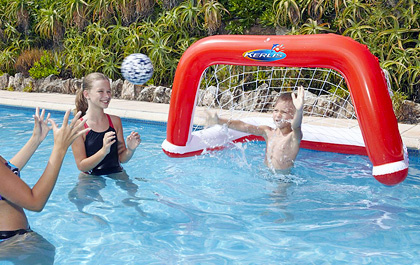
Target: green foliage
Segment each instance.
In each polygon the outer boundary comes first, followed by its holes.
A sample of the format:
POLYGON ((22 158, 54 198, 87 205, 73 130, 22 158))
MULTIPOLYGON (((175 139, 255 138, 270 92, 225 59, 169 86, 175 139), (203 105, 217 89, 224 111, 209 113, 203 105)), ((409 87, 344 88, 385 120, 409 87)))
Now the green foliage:
POLYGON ((14 64, 15 64, 18 53, 17 50, 12 47, 8 47, 0 52, 0 69, 1 71, 9 73, 10 75, 14 75, 16 71, 15 72, 14 64))
POLYGON ((160 85, 171 85, 177 64, 185 50, 198 39, 215 34, 245 34, 256 28, 267 27, 272 31, 279 30, 285 34, 317 34, 330 32, 350 37, 367 46, 390 74, 391 85, 394 90, 407 95, 408 99, 420 100, 420 6, 417 0, 372 1, 358 0, 188 0, 182 2, 178 0, 165 1, 145 0, 140 1, 128 0, 121 1, 85 0, 0 0, 0 71, 11 75, 31 69, 34 76, 44 76, 51 73, 80 78, 93 71, 103 72, 113 79, 121 78, 120 67, 123 58, 129 54, 139 52, 149 55, 154 65, 155 72, 152 81, 160 85), (36 49, 56 51, 42 64, 40 58, 21 57, 25 52, 36 49), (44 65, 53 62, 57 65, 44 65))
POLYGON ((44 50, 44 55, 41 57, 39 61, 35 62, 33 66, 29 69, 29 73, 31 77, 35 79, 39 79, 44 78, 50 75, 57 75, 60 73, 55 64, 53 59, 51 55, 45 51, 44 50))
POLYGON ((397 117, 400 117, 401 115, 403 104, 406 99, 407 99, 407 95, 406 95, 400 91, 394 91, 392 97, 391 96, 393 108, 395 113, 397 117))
POLYGON ((329 91, 333 96, 338 98, 342 98, 344 99, 348 97, 349 93, 349 91, 347 90, 345 90, 340 87, 335 87, 329 90, 329 91))
POLYGON ((231 34, 244 34, 247 30, 257 23, 255 22, 260 20, 264 17, 263 21, 267 22, 267 17, 263 15, 265 15, 266 10, 269 10, 272 3, 272 1, 260 0, 221 0, 220 3, 226 8, 229 13, 226 20, 226 30, 231 34))

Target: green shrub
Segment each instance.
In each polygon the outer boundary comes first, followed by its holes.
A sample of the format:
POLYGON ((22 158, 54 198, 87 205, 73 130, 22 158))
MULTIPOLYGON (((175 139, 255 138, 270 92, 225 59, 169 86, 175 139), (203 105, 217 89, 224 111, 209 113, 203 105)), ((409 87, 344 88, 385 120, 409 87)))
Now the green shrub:
POLYGON ((393 108, 396 116, 399 117, 401 116, 402 112, 402 108, 404 101, 409 97, 402 92, 400 91, 394 91, 392 97, 391 96, 393 108))
POLYGON ((263 19, 264 23, 262 24, 267 24, 267 20, 266 15, 268 9, 270 11, 273 1, 259 0, 221 0, 220 3, 228 10, 229 14, 226 21, 226 30, 231 34, 243 34, 254 25, 263 19))
POLYGON ((54 61, 51 55, 45 51, 44 50, 44 55, 41 57, 39 61, 34 63, 33 67, 30 68, 29 71, 30 76, 35 79, 39 79, 44 78, 52 74, 57 76, 60 72, 55 65, 54 61))

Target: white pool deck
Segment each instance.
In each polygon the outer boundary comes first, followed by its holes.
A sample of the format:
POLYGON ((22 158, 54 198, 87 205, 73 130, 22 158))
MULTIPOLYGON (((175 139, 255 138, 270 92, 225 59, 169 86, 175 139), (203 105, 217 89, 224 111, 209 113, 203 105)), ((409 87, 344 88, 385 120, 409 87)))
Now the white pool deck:
MULTIPOLYGON (((73 95, 53 93, 33 93, 10 91, 0 90, 0 105, 18 106, 25 107, 38 107, 47 109, 64 111, 68 109, 74 109, 75 96, 73 95)), ((125 118, 129 118, 149 120, 165 122, 167 121, 169 109, 169 104, 152 103, 148 102, 126 100, 116 99, 112 99, 107 112, 125 118)), ((403 124, 399 124, 400 133, 403 141, 408 148, 418 150, 420 149, 420 125, 403 124)))

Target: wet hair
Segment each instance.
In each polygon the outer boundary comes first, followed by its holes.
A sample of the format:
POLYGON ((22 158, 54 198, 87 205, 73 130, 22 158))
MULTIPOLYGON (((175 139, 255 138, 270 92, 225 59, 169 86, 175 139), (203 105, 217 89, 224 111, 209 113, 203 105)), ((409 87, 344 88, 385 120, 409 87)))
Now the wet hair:
POLYGON ((101 80, 109 80, 108 77, 101 73, 95 72, 93 72, 84 77, 82 81, 82 85, 80 89, 78 90, 76 94, 75 105, 76 106, 75 113, 81 111, 83 116, 85 115, 88 108, 88 103, 87 99, 83 96, 83 91, 88 91, 92 88, 93 84, 94 81, 101 80))
POLYGON ((273 105, 273 107, 277 105, 280 101, 286 101, 293 102, 292 97, 292 92, 283 92, 285 93, 281 93, 277 98, 273 105))

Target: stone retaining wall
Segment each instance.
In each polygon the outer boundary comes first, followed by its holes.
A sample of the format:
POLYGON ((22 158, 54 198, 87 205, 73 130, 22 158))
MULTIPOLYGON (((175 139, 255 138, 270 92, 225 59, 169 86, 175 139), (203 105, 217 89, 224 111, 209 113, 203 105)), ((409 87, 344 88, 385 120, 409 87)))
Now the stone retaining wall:
MULTIPOLYGON (((46 78, 36 80, 30 77, 26 78, 21 74, 19 73, 14 76, 11 76, 7 74, 0 75, 0 90, 9 90, 25 92, 50 93, 58 93, 75 95, 77 90, 81 88, 82 83, 82 79, 60 79, 53 75, 49 76, 46 78)), ((113 98, 161 103, 169 104, 171 92, 171 89, 163 86, 145 86, 135 85, 125 80, 117 79, 119 80, 111 81, 111 87, 113 94, 113 98)))
MULTIPOLYGON (((80 79, 68 79, 62 80, 53 75, 43 79, 36 80, 30 77, 26 78, 21 74, 19 73, 14 76, 7 74, 0 75, 0 90, 8 90, 28 92, 47 93, 56 93, 71 94, 75 95, 77 90, 81 88, 82 80, 80 79)), ((113 98, 151 102, 169 104, 171 93, 171 88, 160 86, 145 86, 135 85, 125 80, 119 79, 111 82, 111 86, 113 94, 113 98)), ((420 104, 405 100, 403 103, 399 111, 396 115, 399 122, 410 124, 416 124, 420 122, 420 104)), ((318 105, 324 101, 318 99, 317 105, 325 113, 325 106, 318 105)), ((311 100, 310 95, 306 95, 306 101, 311 100)), ((338 101, 337 104, 328 104, 332 106, 340 104, 338 101)), ((335 112, 331 109, 331 113, 335 112)))

